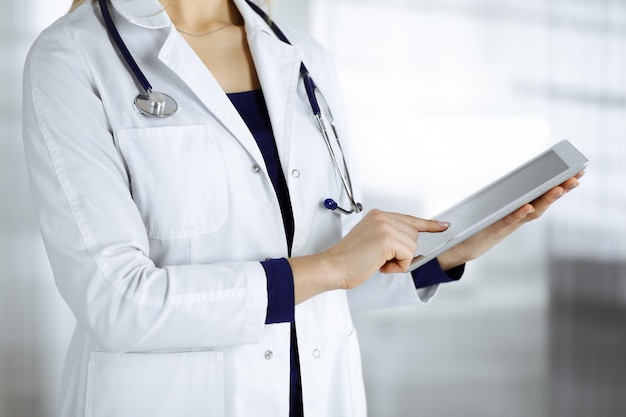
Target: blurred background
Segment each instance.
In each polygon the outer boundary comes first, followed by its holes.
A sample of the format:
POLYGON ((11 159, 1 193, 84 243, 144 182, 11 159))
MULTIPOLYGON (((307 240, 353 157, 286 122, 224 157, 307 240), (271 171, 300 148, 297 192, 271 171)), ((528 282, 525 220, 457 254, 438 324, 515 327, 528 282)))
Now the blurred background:
MULTIPOLYGON (((462 282, 444 285, 432 303, 414 308, 361 313, 355 317, 361 340, 369 410, 372 417, 523 416, 543 417, 626 416, 626 2, 613 0, 271 0, 274 19, 307 30, 329 49, 343 84, 366 202, 373 206, 429 217, 562 139, 570 139, 591 161, 581 187, 559 201, 541 220, 527 226, 479 260, 469 264, 462 282)), ((70 0, 4 0, 0 5, 0 298, 0 417, 53 416, 62 367, 74 320, 56 290, 32 210, 21 142, 21 73, 26 52, 40 31, 67 10, 70 0)))

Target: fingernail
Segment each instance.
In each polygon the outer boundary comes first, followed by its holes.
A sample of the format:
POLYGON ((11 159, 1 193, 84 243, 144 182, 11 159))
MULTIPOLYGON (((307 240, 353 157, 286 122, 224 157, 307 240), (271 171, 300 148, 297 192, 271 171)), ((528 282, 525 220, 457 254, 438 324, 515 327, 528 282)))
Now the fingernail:
POLYGON ((450 224, 449 222, 439 221, 437 222, 439 226, 447 228, 451 225, 450 224))
POLYGON ((579 184, 573 184, 569 186, 568 187, 566 191, 568 191, 568 192, 578 187, 579 184))
POLYGON ((534 206, 533 208, 530 208, 525 211, 524 216, 527 216, 535 212, 534 206))
POLYGON ((560 192, 559 194, 555 196, 555 200, 557 200, 561 198, 565 193, 566 192, 560 192))

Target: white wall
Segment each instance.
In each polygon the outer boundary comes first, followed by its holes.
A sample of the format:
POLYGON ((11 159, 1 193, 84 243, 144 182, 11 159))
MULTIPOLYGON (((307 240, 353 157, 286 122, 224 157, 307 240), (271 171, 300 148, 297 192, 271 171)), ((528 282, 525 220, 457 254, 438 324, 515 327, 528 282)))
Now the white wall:
POLYGON ((0 6, 0 128, 0 264, 0 280, 0 415, 4 417, 49 416, 53 411, 66 347, 68 343, 73 320, 56 290, 32 210, 21 142, 21 74, 27 50, 39 31, 64 12, 68 5, 63 2, 25 1, 4 1, 0 6))

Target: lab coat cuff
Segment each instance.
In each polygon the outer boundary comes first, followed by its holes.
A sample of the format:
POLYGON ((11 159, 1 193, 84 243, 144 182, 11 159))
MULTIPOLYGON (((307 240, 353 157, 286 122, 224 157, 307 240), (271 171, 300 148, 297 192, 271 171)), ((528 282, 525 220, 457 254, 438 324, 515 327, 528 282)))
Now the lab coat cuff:
POLYGON ((444 271, 436 258, 435 258, 411 272, 416 289, 420 289, 429 287, 448 282, 457 281, 462 277, 465 267, 465 263, 459 266, 446 271, 444 271))
POLYGON ((266 319, 265 323, 268 324, 290 322, 294 321, 295 317, 295 304, 293 274, 289 262, 284 258, 278 259, 271 259, 261 262, 267 278, 267 289, 268 299, 266 319))

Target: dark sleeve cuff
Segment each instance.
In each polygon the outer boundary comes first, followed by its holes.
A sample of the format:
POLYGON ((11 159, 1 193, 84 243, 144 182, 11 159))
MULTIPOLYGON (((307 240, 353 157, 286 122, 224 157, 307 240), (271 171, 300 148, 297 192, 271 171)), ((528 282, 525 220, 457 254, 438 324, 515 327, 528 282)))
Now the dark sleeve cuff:
POLYGON ((462 276, 466 265, 464 264, 444 272, 437 259, 437 257, 411 272, 416 289, 428 287, 439 284, 459 280, 462 276))
POLYGON ((266 274, 267 282, 268 303, 265 323, 268 324, 290 322, 294 321, 295 317, 295 303, 293 277, 292 271, 289 262, 284 258, 279 259, 271 259, 261 262, 266 274))

